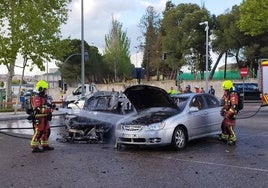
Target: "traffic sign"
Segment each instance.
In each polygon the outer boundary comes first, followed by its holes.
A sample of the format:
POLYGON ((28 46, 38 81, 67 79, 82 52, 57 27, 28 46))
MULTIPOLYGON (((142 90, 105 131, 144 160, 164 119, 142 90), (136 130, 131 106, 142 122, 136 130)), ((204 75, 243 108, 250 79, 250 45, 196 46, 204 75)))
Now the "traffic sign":
POLYGON ((244 68, 241 68, 240 71, 240 76, 242 77, 246 77, 248 74, 248 70, 245 66, 244 68))

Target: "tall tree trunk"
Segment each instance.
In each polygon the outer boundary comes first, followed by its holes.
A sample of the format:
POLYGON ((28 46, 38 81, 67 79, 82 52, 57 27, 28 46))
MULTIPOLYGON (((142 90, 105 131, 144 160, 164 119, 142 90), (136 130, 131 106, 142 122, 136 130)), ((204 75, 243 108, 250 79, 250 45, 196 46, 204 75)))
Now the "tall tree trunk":
POLYGON ((220 53, 215 64, 210 73, 209 77, 210 81, 213 77, 216 69, 224 53, 223 51, 222 53, 220 53))
POLYGON ((12 108, 12 103, 11 105, 12 99, 12 87, 11 89, 12 80, 14 76, 14 68, 15 66, 12 62, 8 67, 7 65, 8 70, 6 84, 7 82, 6 95, 6 102, 10 103, 7 106, 7 108, 12 108))
POLYGON ((225 60, 224 73, 224 79, 226 79, 226 75, 227 67, 227 51, 225 54, 225 60))
POLYGON ((14 115, 15 114, 17 113, 18 105, 20 97, 21 91, 21 87, 23 83, 24 74, 25 72, 25 68, 27 64, 27 58, 24 58, 23 66, 19 68, 22 68, 22 73, 20 81, 18 95, 16 97, 16 103, 14 111, 14 115))

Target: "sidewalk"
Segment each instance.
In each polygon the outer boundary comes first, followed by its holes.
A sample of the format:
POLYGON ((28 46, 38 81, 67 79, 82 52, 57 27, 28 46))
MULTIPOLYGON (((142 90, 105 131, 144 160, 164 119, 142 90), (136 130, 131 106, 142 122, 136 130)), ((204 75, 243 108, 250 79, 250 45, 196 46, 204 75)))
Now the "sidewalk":
MULTIPOLYGON (((27 119, 27 118, 29 115, 24 111, 17 111, 15 115, 15 112, 0 112, 0 121, 16 120, 23 119, 27 119)), ((53 116, 60 116, 66 114, 64 113, 56 110, 52 112, 53 116)))

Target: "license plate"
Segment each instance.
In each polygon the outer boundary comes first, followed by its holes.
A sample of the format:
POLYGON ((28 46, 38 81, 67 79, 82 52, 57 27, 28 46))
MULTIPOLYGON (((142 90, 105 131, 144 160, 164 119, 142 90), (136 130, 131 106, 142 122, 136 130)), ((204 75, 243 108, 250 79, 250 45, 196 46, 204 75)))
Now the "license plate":
POLYGON ((137 138, 137 135, 135 134, 123 134, 123 137, 126 138, 137 138))

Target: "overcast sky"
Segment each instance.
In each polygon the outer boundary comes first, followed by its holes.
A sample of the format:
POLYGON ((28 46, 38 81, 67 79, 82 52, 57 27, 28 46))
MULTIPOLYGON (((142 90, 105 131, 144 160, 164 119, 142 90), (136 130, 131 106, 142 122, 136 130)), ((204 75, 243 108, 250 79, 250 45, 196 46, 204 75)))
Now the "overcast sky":
MULTIPOLYGON (((105 47, 104 37, 108 34, 111 27, 112 15, 122 24, 123 30, 127 32, 127 35, 130 40, 130 51, 132 55, 132 61, 134 65, 137 61, 141 61, 141 56, 135 56, 136 50, 135 46, 139 45, 137 39, 141 34, 138 25, 142 17, 146 12, 146 8, 150 5, 154 7, 160 14, 164 9, 166 0, 83 0, 84 4, 84 39, 89 45, 93 45, 97 47, 101 50, 105 47)), ((71 11, 66 25, 63 25, 61 29, 63 38, 67 38, 68 36, 72 39, 81 39, 81 0, 73 0, 69 7, 71 11)), ((223 14, 226 10, 231 9, 233 5, 238 5, 244 0, 171 0, 176 6, 180 3, 194 3, 200 6, 204 5, 211 14, 217 14, 215 15, 223 14)), ((26 70, 27 75, 41 74, 43 74, 38 70, 31 73, 26 70)), ((0 74, 6 73, 5 68, 6 67, 0 66, 0 74)), ((49 68, 55 67, 54 63, 49 63, 49 68)), ((17 69, 16 73, 21 75, 21 70, 17 69)))
MULTIPOLYGON (((84 40, 90 45, 94 45, 100 49, 104 48, 105 44, 104 39, 105 35, 109 34, 111 26, 112 16, 113 16, 121 23, 123 27, 123 31, 126 31, 129 38, 131 42, 130 47, 131 53, 135 53, 136 49, 134 48, 139 44, 137 41, 137 37, 141 36, 140 29, 139 31, 138 25, 142 17, 146 12, 146 8, 150 5, 154 7, 156 11, 160 13, 164 10, 165 6, 167 0, 84 0, 84 40)), ((71 10, 67 24, 62 26, 62 31, 63 37, 69 36, 73 39, 81 39, 81 0, 74 0, 69 6, 70 11, 71 10)), ((224 13, 227 9, 231 9, 233 5, 239 5, 243 0, 174 0, 172 1, 176 6, 180 3, 194 3, 200 6, 204 5, 208 10, 212 14, 218 15, 224 13)))

